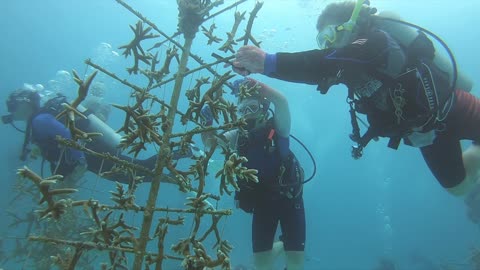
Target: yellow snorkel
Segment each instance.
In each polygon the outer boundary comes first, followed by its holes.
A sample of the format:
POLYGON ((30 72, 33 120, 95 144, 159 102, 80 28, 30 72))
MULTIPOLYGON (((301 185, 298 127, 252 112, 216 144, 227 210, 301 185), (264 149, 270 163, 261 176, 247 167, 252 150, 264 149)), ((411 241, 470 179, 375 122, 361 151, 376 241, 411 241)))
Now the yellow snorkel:
POLYGON ((348 31, 352 32, 357 23, 357 21, 364 3, 367 3, 368 5, 368 0, 357 0, 357 1, 351 16, 349 20, 345 23, 341 25, 337 26, 337 32, 340 31, 348 31))

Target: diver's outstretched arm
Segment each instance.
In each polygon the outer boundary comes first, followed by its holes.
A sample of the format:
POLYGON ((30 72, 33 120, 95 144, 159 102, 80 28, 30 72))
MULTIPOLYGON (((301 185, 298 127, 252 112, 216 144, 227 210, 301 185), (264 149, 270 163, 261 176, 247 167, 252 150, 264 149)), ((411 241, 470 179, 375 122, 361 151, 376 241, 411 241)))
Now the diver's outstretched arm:
MULTIPOLYGON (((113 161, 103 160, 101 158, 87 154, 86 157, 88 166, 88 170, 96 174, 98 174, 103 171, 111 171, 115 164, 113 161)), ((122 160, 128 161, 146 168, 152 171, 155 167, 157 162, 158 156, 157 154, 153 155, 149 158, 145 159, 136 159, 126 155, 118 154, 117 157, 122 160)), ((178 150, 173 151, 173 159, 177 160, 183 158, 193 157, 197 157, 205 154, 199 148, 192 144, 187 152, 183 153, 178 150)), ((118 174, 106 176, 102 176, 107 180, 116 181, 127 184, 130 182, 130 176, 126 174, 122 173, 118 173, 118 174)), ((161 182, 170 183, 176 183, 173 175, 167 174, 163 174, 161 177, 161 182)), ((143 173, 139 172, 136 176, 144 176, 143 182, 150 182, 153 180, 151 175, 147 175, 143 173)), ((115 152, 110 154, 115 155, 115 152)))

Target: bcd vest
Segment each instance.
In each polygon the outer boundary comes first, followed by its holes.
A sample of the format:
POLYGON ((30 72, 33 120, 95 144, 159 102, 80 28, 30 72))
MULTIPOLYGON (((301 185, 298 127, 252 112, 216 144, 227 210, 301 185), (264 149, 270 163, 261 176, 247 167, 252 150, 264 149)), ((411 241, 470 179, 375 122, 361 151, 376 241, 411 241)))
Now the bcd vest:
POLYGON ((267 196, 272 199, 288 198, 293 199, 300 197, 302 193, 304 174, 303 169, 294 154, 289 150, 288 154, 285 158, 281 158, 277 142, 278 137, 273 126, 273 121, 271 118, 263 127, 256 128, 245 133, 239 133, 237 145, 238 155, 247 157, 249 160, 245 165, 250 168, 253 164, 248 164, 254 159, 248 155, 255 153, 272 166, 268 168, 263 167, 258 173, 259 181, 260 182, 256 183, 242 179, 236 179, 240 189, 235 195, 235 199, 239 200, 240 208, 246 212, 251 214, 259 198, 267 196))
POLYGON ((358 143, 359 156, 361 156, 361 151, 373 137, 390 137, 389 147, 396 149, 401 139, 406 137, 414 131, 424 133, 436 129, 446 118, 454 102, 453 88, 450 84, 448 75, 433 64, 435 50, 431 41, 425 34, 419 32, 417 37, 408 48, 401 47, 406 59, 402 74, 393 77, 388 70, 376 69, 368 70, 367 74, 377 79, 382 84, 378 91, 367 97, 356 98, 356 89, 349 88, 349 95, 353 132, 352 139, 358 143), (364 135, 360 137, 358 124, 356 120, 356 112, 366 114, 370 126, 364 135), (379 101, 384 103, 379 105, 379 101))

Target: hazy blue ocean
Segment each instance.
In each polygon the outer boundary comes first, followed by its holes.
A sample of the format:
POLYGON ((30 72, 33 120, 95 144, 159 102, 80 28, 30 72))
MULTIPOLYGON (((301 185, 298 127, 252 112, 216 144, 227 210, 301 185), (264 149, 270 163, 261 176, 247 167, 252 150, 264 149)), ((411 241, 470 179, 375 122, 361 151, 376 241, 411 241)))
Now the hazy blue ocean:
MULTIPOLYGON (((466 263, 472 247, 480 248, 480 227, 469 220, 463 200, 455 198, 446 192, 431 174, 417 149, 403 145, 396 151, 386 147, 387 141, 371 142, 360 160, 353 160, 350 155, 351 142, 348 135, 351 131, 346 89, 340 86, 332 88, 327 95, 320 95, 313 86, 289 83, 254 75, 259 79, 284 93, 288 97, 292 115, 292 134, 300 138, 314 155, 318 166, 316 178, 305 186, 304 196, 307 219, 306 270, 373 270, 382 256, 393 259, 399 270, 430 270, 422 260, 438 265, 445 262, 466 263)), ((129 43, 133 34, 128 25, 133 25, 139 20, 114 0, 42 0, 3 1, 0 8, 0 114, 8 113, 4 102, 10 92, 21 87, 24 83, 44 85, 46 89, 65 88, 69 97, 75 97, 74 86, 63 73, 75 70, 83 77, 93 71, 85 65, 84 60, 89 58, 134 83, 145 83, 139 76, 131 76, 124 70, 133 64, 133 58, 124 59, 119 46, 129 43)), ((372 0, 370 4, 381 10, 392 10, 401 14, 404 20, 423 26, 443 38, 454 53, 459 66, 474 82, 473 94, 479 94, 479 53, 480 33, 478 29, 480 4, 478 0, 451 1, 437 0, 410 1, 372 0)), ((318 14, 329 1, 301 0, 266 0, 254 24, 253 33, 262 43, 262 48, 269 52, 291 52, 317 48, 315 24, 318 14)), ((26 226, 9 227, 11 220, 6 211, 29 211, 38 207, 25 200, 12 201, 16 170, 25 164, 39 171, 40 161, 21 162, 18 158, 24 136, 8 125, 1 125, 0 130, 0 162, 2 186, 0 190, 0 229, 1 248, 0 269, 22 269, 23 263, 9 257, 17 242, 29 244, 25 237, 26 226)), ((221 222, 221 234, 236 247, 231 253, 232 267, 241 264, 252 267, 250 216, 240 211, 221 222)), ((177 26, 176 0, 138 0, 126 2, 151 20, 166 33, 173 34, 177 26)), ((115 185, 88 173, 80 193, 83 198, 95 197, 107 201, 115 185)), ((106 85, 105 100, 111 103, 128 104, 130 91, 126 87, 100 73, 96 79, 106 85)), ((161 185, 159 204, 181 208, 184 196, 171 186, 161 185)), ((217 25, 216 34, 224 40, 234 21, 232 12, 209 22, 217 25)), ((191 51, 208 61, 214 60, 210 55, 214 48, 206 47, 206 38, 199 32, 191 51)), ((302 148, 292 140, 291 145, 309 176, 312 171, 311 161, 302 148)), ((108 123, 116 129, 123 123, 124 114, 114 109, 108 123)), ((137 193, 137 203, 144 205, 150 184, 143 184, 137 193)), ((220 201, 220 207, 233 208, 233 198, 226 196, 220 201)), ((218 193, 218 181, 210 175, 208 189, 218 193)), ((140 226, 142 214, 128 216, 128 221, 140 226)), ((163 88, 152 91, 162 98, 169 96, 169 89, 163 88)), ((255 1, 249 0, 237 9, 251 11, 255 1)), ((184 89, 193 87, 196 77, 185 80, 184 89)), ((186 110, 188 102, 182 92, 180 110, 186 110)), ((172 235, 185 236, 185 231, 172 229, 172 235)), ((167 269, 177 269, 172 262, 167 262, 167 269)), ((220 72, 225 70, 221 64, 213 68, 220 72)), ((242 34, 246 22, 237 33, 242 34)), ((182 228, 190 231, 190 224, 182 228)), ((92 269, 100 269, 99 262, 92 269)), ((456 269, 470 269, 458 265, 456 269)), ((197 136, 196 141, 203 148, 197 136)), ((235 1, 225 0, 229 4, 235 1)))

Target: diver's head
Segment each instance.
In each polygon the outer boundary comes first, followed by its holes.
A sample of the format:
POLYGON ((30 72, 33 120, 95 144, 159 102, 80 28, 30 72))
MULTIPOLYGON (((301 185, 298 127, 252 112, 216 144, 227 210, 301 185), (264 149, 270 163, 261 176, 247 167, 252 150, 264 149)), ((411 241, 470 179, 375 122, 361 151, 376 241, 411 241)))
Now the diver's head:
POLYGON ((27 121, 33 114, 39 110, 40 106, 40 95, 38 91, 27 89, 18 89, 11 93, 7 99, 6 103, 9 114, 2 116, 2 121, 5 125, 14 121, 27 121))
POLYGON ((250 130, 261 125, 265 123, 269 116, 268 109, 269 111, 270 102, 257 91, 256 93, 252 94, 247 97, 242 97, 240 94, 241 90, 239 89, 243 87, 252 88, 257 87, 258 82, 252 79, 246 78, 234 81, 232 94, 235 94, 238 98, 238 103, 237 108, 238 116, 244 119, 247 123, 246 129, 250 130))
POLYGON ((93 96, 100 98, 104 98, 106 91, 106 86, 104 82, 98 81, 93 81, 89 89, 89 93, 92 97, 93 96))
POLYGON ((257 97, 249 97, 239 102, 238 107, 238 111, 239 117, 243 118, 246 121, 247 125, 245 128, 247 130, 251 130, 260 127, 265 124, 268 117, 269 102, 265 98, 257 97))
POLYGON ((370 15, 376 12, 376 9, 372 9, 364 4, 368 4, 368 0, 359 0, 355 1, 351 1, 337 2, 327 5, 318 18, 316 27, 318 32, 317 37, 317 42, 320 49, 333 48, 337 48, 342 47, 354 41, 362 33, 368 29, 368 19, 370 15))

